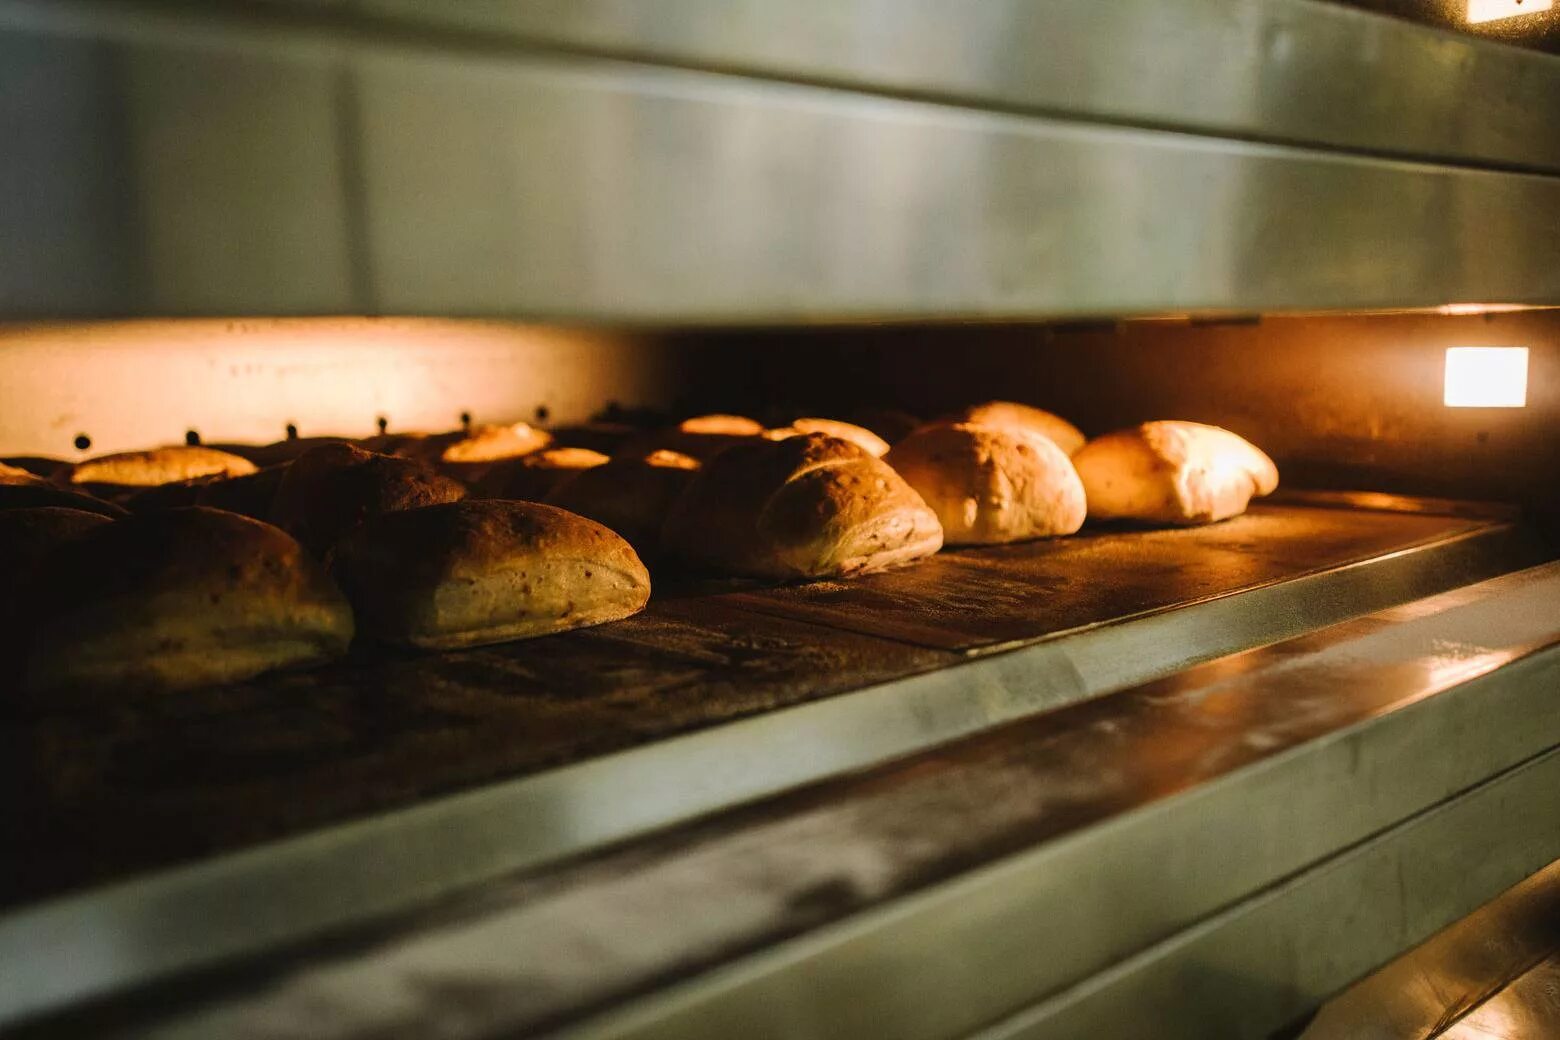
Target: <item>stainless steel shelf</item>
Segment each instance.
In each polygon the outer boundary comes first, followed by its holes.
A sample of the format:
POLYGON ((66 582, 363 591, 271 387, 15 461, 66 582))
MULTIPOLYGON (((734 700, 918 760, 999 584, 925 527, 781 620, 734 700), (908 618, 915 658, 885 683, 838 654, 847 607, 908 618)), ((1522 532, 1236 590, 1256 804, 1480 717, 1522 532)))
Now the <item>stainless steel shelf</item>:
POLYGON ((441 1035, 452 1038, 563 1033, 572 1037, 890 1036, 921 1040, 949 1037, 1264 1037, 1299 1022, 1328 996, 1560 857, 1560 717, 1552 710, 1560 647, 1554 612, 1560 566, 1550 565, 1417 601, 1004 727, 897 762, 680 827, 546 872, 505 880, 469 897, 309 952, 219 974, 200 1000, 150 999, 73 1021, 77 1028, 133 1025, 145 1037, 441 1035))
POLYGON ((0 888, 1 1022, 327 933, 760 797, 870 766, 970 734, 1530 564, 1543 552, 1518 527, 1492 520, 1264 503, 1240 520, 1192 530, 1095 533, 1066 540, 942 555, 923 565, 857 581, 656 601, 642 617, 600 629, 458 654, 363 662, 212 691, 198 702, 125 703, 111 718, 49 717, 0 725, 15 773, 0 821, 8 846, 28 849, 0 888))
POLYGON ((518 316, 643 323, 1058 317, 1420 307, 1456 302, 1560 304, 1560 61, 1301 0, 983 5, 742 4, 717 16, 705 3, 382 5, 260 8, 0 1, 0 128, 7 142, 0 220, 11 248, 0 262, 0 316, 375 313, 518 316))

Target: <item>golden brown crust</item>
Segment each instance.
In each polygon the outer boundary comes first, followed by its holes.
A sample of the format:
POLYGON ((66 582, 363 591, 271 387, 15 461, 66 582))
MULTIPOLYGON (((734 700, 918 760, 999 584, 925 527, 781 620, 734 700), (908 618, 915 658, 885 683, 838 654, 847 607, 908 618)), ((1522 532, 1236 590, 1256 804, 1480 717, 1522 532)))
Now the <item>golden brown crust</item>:
POLYGON ((1077 452, 1086 441, 1085 436, 1070 422, 1050 412, 1032 406, 1010 401, 990 401, 981 404, 969 406, 949 417, 947 421, 975 423, 984 425, 1016 427, 1037 433, 1050 439, 1069 456, 1077 452))
POLYGON ((1054 442, 1022 428, 956 423, 927 425, 896 445, 886 458, 938 515, 947 545, 992 544, 1075 533, 1083 524, 1086 513, 1085 490, 1068 456, 1054 442))
POLYGON ((932 511, 897 473, 853 443, 819 434, 807 434, 778 441, 758 439, 728 449, 707 463, 669 514, 662 539, 666 549, 688 564, 730 574, 782 579, 811 578, 862 573, 926 556, 940 549, 943 534, 932 511))
POLYGON ((727 414, 707 414, 686 419, 678 424, 677 431, 685 434, 730 436, 735 437, 749 437, 762 435, 765 428, 761 423, 749 417, 727 414))
POLYGON ((212 476, 240 476, 257 472, 254 464, 236 455, 201 446, 172 446, 145 451, 125 452, 102 456, 76 464, 69 473, 68 483, 130 488, 155 486, 212 476))
POLYGON ((263 469, 256 473, 235 478, 210 478, 146 489, 128 499, 125 505, 133 512, 139 513, 201 505, 223 510, 269 522, 275 496, 289 465, 284 463, 263 469))
POLYGON ((71 490, 49 484, 21 484, 0 484, 0 510, 36 508, 43 507, 61 507, 95 513, 111 518, 120 518, 129 514, 124 508, 81 491, 71 490))
POLYGON ((658 450, 642 458, 615 458, 602 465, 578 472, 554 489, 547 499, 549 503, 599 522, 626 539, 642 558, 660 555, 660 532, 673 503, 686 491, 700 465, 696 459, 676 452, 658 450))
POLYGON ((321 555, 345 534, 370 517, 422 506, 457 501, 467 494, 461 482, 434 472, 418 460, 376 454, 345 444, 329 444, 310 450, 291 464, 279 481, 272 506, 272 521, 290 532, 311 551, 321 555))
POLYGON ((855 443, 874 457, 883 457, 889 450, 889 445, 885 440, 866 428, 851 423, 821 418, 805 417, 796 419, 787 426, 765 431, 764 436, 769 439, 781 439, 806 433, 820 433, 855 443))
POLYGON ((87 532, 69 543, 68 550, 51 554, 19 595, 28 604, 24 688, 35 703, 47 706, 107 702, 130 691, 169 692, 244 679, 264 671, 318 663, 344 653, 353 633, 352 615, 343 597, 297 542, 273 526, 219 510, 190 508, 132 517, 87 532))
POLYGON ((1191 524, 1214 522, 1243 513, 1252 497, 1271 493, 1278 486, 1278 470, 1268 456, 1242 437, 1218 427, 1183 421, 1156 421, 1105 435, 1088 443, 1073 459, 1085 487, 1091 520, 1127 519, 1158 523, 1191 524))
POLYGON ((650 595, 649 574, 627 542, 598 523, 554 507, 530 502, 475 499, 374 518, 339 543, 329 566, 357 608, 361 630, 385 642, 435 649, 446 649, 526 638, 622 618, 642 610, 650 595))
POLYGON ((477 484, 474 490, 474 497, 485 498, 542 501, 558 486, 582 471, 605 465, 611 457, 590 449, 574 447, 544 449, 530 455, 496 464, 477 484))
POLYGON ((20 467, 13 466, 0 462, 0 483, 11 484, 36 484, 45 482, 42 478, 20 467))

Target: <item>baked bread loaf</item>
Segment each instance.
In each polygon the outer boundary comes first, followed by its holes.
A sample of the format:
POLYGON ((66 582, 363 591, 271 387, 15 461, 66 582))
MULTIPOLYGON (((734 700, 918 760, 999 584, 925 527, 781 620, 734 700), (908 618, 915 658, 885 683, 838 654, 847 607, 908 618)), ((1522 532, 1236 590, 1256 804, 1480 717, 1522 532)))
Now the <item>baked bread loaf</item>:
POLYGON ((640 458, 617 457, 602 465, 575 473, 551 492, 547 499, 549 503, 601 523, 627 540, 643 559, 659 556, 661 529, 673 504, 686 490, 700 466, 698 461, 689 456, 666 450, 658 450, 640 458))
POLYGON ((553 428, 551 432, 555 446, 585 448, 611 455, 616 453, 627 443, 643 433, 640 427, 624 423, 599 421, 553 428))
POLYGON ((547 447, 553 440, 548 433, 523 422, 507 425, 493 425, 477 426, 444 444, 440 453, 440 461, 455 464, 487 463, 523 456, 547 447))
POLYGON ((806 434, 777 441, 756 439, 729 448, 705 464, 669 514, 662 537, 667 552, 693 566, 727 574, 779 579, 808 579, 857 574, 889 567, 935 553, 942 546, 942 532, 935 515, 917 493, 885 463, 851 442, 821 434, 806 434))
POLYGON ((7 484, 34 484, 45 483, 44 479, 22 468, 0 463, 0 483, 7 484))
POLYGON ((474 490, 474 497, 483 498, 542 501, 559 485, 581 472, 607 463, 611 457, 587 448, 566 447, 545 449, 530 455, 496 464, 477 484, 474 490))
POLYGON ((8 635, 11 630, 11 615, 16 590, 49 551, 69 540, 112 521, 101 514, 63 507, 41 507, 26 509, 0 510, 0 624, 8 635))
POLYGON ((375 454, 347 444, 330 444, 311 449, 288 466, 277 487, 271 510, 272 521, 295 536, 308 550, 322 556, 336 541, 366 519, 386 513, 460 500, 467 490, 458 480, 439 474, 418 460, 375 454))
POLYGON ((112 519, 127 516, 129 512, 118 505, 102 500, 84 492, 70 490, 49 484, 36 484, 24 483, 10 484, 0 483, 0 510, 25 509, 44 507, 61 507, 95 513, 112 519))
POLYGON ((343 443, 353 444, 353 439, 341 436, 315 436, 311 437, 296 437, 261 445, 221 443, 208 446, 245 458, 262 469, 290 462, 306 452, 322 445, 343 443))
POLYGON ((798 418, 786 426, 766 431, 763 435, 769 439, 783 439, 805 433, 820 433, 850 441, 861 447, 876 458, 888 454, 889 444, 870 430, 851 423, 819 418, 798 418))
POLYGON ((84 533, 43 561, 19 596, 27 603, 23 688, 36 704, 51 706, 104 702, 128 691, 171 692, 244 679, 272 669, 316 664, 344 653, 353 635, 353 617, 344 598, 297 542, 276 527, 230 513, 197 507, 131 517, 84 533))
POLYGON ((1278 469, 1266 454, 1236 434, 1218 427, 1185 421, 1155 421, 1093 439, 1072 458, 1087 493, 1090 520, 1124 519, 1173 524, 1197 524, 1222 520, 1244 512, 1252 497, 1270 494, 1278 485, 1278 469))
POLYGON ((1005 401, 992 401, 968 407, 949 417, 949 421, 975 423, 984 425, 1016 427, 1038 433, 1050 439, 1070 456, 1084 445, 1086 438, 1072 423, 1050 412, 1029 405, 1005 401))
POLYGON ((201 446, 172 446, 152 450, 118 453, 87 460, 73 466, 68 477, 70 483, 122 487, 148 487, 211 476, 239 476, 256 472, 257 467, 246 459, 229 453, 201 446))
POLYGON ((359 629, 383 642, 433 649, 451 649, 531 637, 623 618, 642 610, 650 595, 649 573, 627 543, 600 524, 554 507, 530 502, 476 499, 380 516, 367 522, 340 542, 331 557, 331 569, 357 610, 359 629))
POLYGON ((236 513, 256 519, 269 521, 276 493, 289 465, 285 463, 264 468, 253 474, 231 478, 209 478, 145 489, 127 500, 126 505, 133 512, 139 513, 201 505, 236 513))
POLYGON ((956 423, 927 425, 896 445, 885 460, 914 488, 937 515, 948 545, 993 544, 1075 533, 1083 525, 1086 515, 1085 490, 1068 456, 1053 441, 1016 426, 1004 427, 956 423))
POLYGON ((673 428, 654 432, 629 441, 620 449, 619 454, 633 458, 641 458, 657 450, 669 450, 704 461, 734 445, 760 438, 765 433, 765 426, 753 419, 737 415, 711 414, 686 419, 673 428))
POLYGON ((5 465, 15 469, 19 469, 45 479, 52 479, 61 472, 68 472, 72 464, 60 459, 36 456, 10 456, 0 459, 5 465))

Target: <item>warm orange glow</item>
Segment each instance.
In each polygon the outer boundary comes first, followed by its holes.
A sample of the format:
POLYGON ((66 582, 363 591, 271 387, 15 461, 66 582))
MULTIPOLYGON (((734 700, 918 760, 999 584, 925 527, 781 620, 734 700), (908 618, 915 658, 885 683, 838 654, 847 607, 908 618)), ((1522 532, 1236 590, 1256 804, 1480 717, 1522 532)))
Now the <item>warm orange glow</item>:
POLYGON ((1523 407, 1526 403, 1528 347, 1453 347, 1446 350, 1444 390, 1444 403, 1451 407, 1523 407))
POLYGON ((1469 0, 1467 19, 1469 23, 1475 24, 1536 13, 1552 9, 1553 0, 1469 0))

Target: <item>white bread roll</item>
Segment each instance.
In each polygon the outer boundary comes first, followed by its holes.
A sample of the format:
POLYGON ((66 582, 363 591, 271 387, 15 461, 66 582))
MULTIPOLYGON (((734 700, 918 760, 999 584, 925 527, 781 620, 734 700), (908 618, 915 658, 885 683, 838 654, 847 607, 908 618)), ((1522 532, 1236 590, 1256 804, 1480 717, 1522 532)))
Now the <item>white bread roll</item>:
POLYGON ((744 416, 725 414, 710 414, 693 417, 678 423, 677 432, 690 434, 733 436, 759 436, 765 431, 763 425, 755 420, 744 416))
POLYGON ((623 618, 642 610, 650 595, 649 573, 627 542, 598 523, 548 505, 505 500, 471 500, 383 515, 364 524, 336 546, 329 566, 356 608, 360 630, 384 642, 434 649, 451 649, 528 638, 623 618))
POLYGON ((1173 524, 1197 524, 1217 521, 1244 513, 1252 497, 1270 494, 1278 486, 1278 470, 1271 459, 1248 441, 1223 428, 1186 421, 1156 421, 1108 434, 1090 442, 1072 458, 1086 490, 1090 520, 1126 519, 1173 524))
POLYGON ((617 457, 603 465, 577 472, 553 490, 547 498, 549 503, 599 522, 626 539, 641 557, 659 556, 661 529, 672 506, 691 483, 701 463, 691 457, 667 450, 659 450, 640 458, 617 457))
POLYGON ((1009 401, 991 401, 966 408, 949 417, 946 421, 976 423, 981 425, 1015 427, 1037 433, 1048 438, 1070 456, 1083 446, 1087 438, 1074 425, 1057 415, 1036 407, 1009 401))
POLYGON ((808 417, 796 419, 787 426, 766 431, 763 435, 769 439, 776 440, 807 433, 820 433, 855 443, 872 455, 880 458, 887 454, 890 444, 870 430, 854 424, 835 420, 808 417))
POLYGON ((233 477, 256 473, 257 467, 247 459, 225 452, 201 446, 171 446, 147 451, 126 452, 103 456, 78 463, 71 469, 68 480, 72 484, 92 484, 125 487, 149 487, 213 476, 233 477))
POLYGON ((939 517, 947 545, 1001 543, 1075 533, 1087 516, 1084 488, 1068 456, 1053 441, 1021 428, 956 423, 925 426, 897 444, 885 459, 915 489, 939 517))
POLYGON ((670 512, 662 539, 667 551, 689 565, 729 574, 788 580, 850 575, 878 570, 935 553, 942 545, 942 532, 935 515, 908 484, 885 463, 850 442, 820 434, 808 434, 777 441, 757 439, 732 446, 708 461, 670 512))
POLYGON ((344 598, 297 542, 276 527, 230 513, 198 507, 130 517, 82 533, 43 561, 19 595, 29 623, 23 687, 37 704, 108 702, 123 691, 169 692, 241 680, 272 669, 316 664, 344 653, 353 635, 353 617, 344 598))

